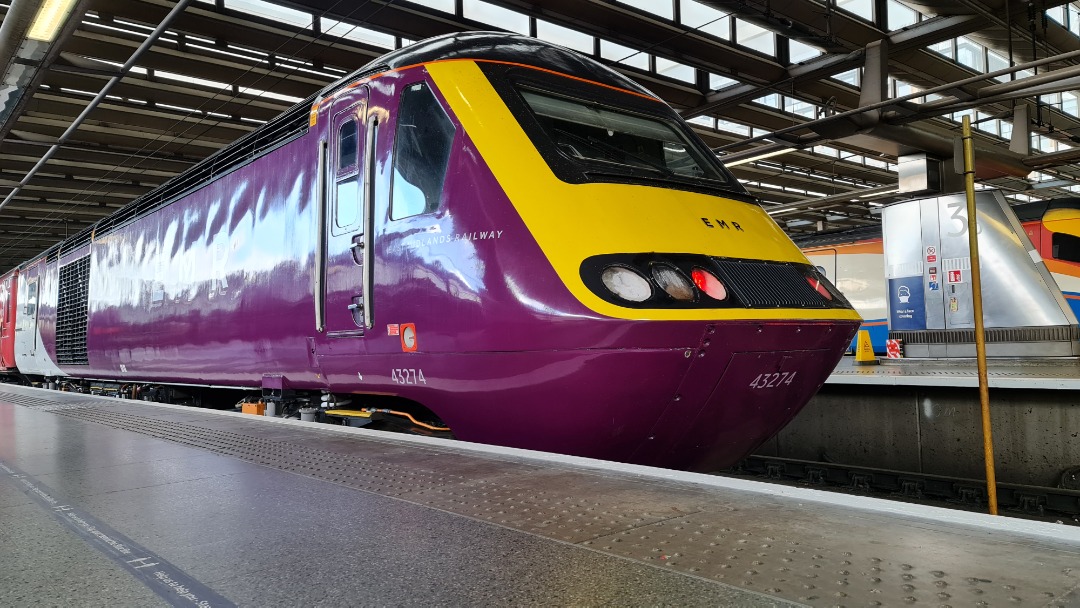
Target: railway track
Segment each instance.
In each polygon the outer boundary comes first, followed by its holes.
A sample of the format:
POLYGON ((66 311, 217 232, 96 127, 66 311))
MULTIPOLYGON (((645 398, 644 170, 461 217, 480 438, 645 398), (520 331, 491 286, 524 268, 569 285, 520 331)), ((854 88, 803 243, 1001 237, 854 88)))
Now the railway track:
MULTIPOLYGON (((969 510, 983 510, 987 504, 987 490, 985 480, 949 477, 833 463, 758 456, 751 456, 737 466, 720 474, 743 477, 752 476, 784 483, 814 486, 833 491, 866 494, 906 501, 969 510)), ((1080 525, 1080 488, 1035 486, 1005 483, 997 483, 998 511, 1003 515, 1042 519, 1080 525)), ((1077 476, 1067 473, 1063 477, 1061 486, 1076 482, 1077 476)))

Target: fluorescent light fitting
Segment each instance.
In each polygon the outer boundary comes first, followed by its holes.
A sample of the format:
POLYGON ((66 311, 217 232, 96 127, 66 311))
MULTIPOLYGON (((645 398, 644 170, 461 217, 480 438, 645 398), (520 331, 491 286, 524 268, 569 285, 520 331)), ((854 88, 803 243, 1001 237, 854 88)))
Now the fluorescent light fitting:
POLYGON ((786 149, 776 150, 766 153, 723 163, 726 167, 730 167, 748 163, 784 154, 795 151, 795 148, 784 148, 786 149))
POLYGON ((893 189, 884 191, 861 195, 857 197, 862 199, 875 197, 882 196, 899 192, 899 188, 893 189))
POLYGON ((45 0, 38 11, 27 34, 28 39, 49 43, 53 41, 67 20, 76 0, 45 0))

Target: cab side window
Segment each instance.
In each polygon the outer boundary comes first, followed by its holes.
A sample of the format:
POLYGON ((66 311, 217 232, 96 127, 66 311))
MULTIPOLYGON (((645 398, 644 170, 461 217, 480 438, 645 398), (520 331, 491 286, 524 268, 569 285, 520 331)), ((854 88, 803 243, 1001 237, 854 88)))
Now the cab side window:
POLYGON ((407 87, 401 96, 396 129, 391 201, 391 219, 399 219, 436 211, 439 206, 455 131, 454 126, 431 90, 425 83, 417 83, 407 87))
POLYGON ((1069 262, 1080 263, 1080 238, 1069 234, 1061 233, 1052 233, 1052 257, 1055 259, 1069 262))

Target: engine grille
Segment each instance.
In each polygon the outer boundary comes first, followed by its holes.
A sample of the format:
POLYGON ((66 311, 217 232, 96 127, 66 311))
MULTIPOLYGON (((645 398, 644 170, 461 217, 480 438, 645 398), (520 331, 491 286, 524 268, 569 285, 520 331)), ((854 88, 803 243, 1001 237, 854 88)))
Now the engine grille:
POLYGON ((752 308, 823 308, 828 305, 810 285, 798 268, 792 265, 772 262, 748 261, 738 261, 717 259, 716 262, 727 283, 746 306, 752 308))
POLYGON ((64 365, 88 365, 87 346, 88 292, 90 256, 87 255, 60 268, 59 275, 59 288, 57 310, 56 343, 57 363, 64 365))

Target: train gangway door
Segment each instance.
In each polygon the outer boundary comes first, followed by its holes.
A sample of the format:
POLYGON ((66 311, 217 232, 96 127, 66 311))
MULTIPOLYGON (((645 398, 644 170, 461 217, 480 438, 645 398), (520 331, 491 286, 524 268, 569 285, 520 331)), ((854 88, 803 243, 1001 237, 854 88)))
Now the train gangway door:
POLYGON ((370 261, 370 235, 367 229, 369 212, 368 208, 367 166, 370 155, 367 144, 369 138, 367 117, 369 92, 367 87, 360 87, 335 99, 331 112, 332 118, 327 145, 321 152, 326 155, 323 179, 327 186, 320 195, 324 196, 322 224, 325 268, 321 283, 323 292, 323 322, 326 336, 339 338, 363 336, 368 324, 364 321, 371 304, 365 292, 365 267, 370 261))

